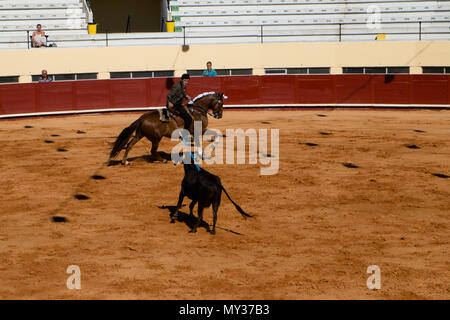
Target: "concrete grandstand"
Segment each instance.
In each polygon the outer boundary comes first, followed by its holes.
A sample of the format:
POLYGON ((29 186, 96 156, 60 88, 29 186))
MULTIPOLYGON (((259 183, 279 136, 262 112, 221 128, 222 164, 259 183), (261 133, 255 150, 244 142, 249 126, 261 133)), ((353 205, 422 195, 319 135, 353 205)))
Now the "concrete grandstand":
POLYGON ((93 22, 94 16, 88 0, 48 0, 36 1, 14 0, 0 0, 0 49, 21 49, 29 47, 27 32, 34 30, 37 23, 42 23, 44 29, 49 35, 49 42, 54 43, 59 47, 147 46, 152 45, 171 45, 217 43, 246 43, 312 41, 371 41, 376 39, 395 40, 450 40, 450 1, 399 1, 383 0, 374 2, 369 0, 288 0, 201 0, 193 1, 179 0, 161 1, 161 13, 159 18, 163 21, 174 20, 175 32, 171 33, 163 32, 109 33, 87 34, 88 23, 93 22))

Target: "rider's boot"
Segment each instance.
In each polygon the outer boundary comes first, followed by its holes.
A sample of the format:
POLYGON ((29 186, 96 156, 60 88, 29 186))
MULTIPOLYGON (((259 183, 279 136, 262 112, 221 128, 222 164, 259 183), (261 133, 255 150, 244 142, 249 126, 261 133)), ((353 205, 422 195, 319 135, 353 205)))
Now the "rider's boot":
POLYGON ((170 117, 169 119, 168 111, 167 109, 163 109, 162 113, 161 122, 170 122, 170 117))

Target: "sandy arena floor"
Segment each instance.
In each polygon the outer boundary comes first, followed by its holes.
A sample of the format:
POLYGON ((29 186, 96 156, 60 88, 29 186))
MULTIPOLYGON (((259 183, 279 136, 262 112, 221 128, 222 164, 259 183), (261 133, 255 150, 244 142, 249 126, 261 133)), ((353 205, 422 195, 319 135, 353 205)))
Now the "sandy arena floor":
MULTIPOLYGON (((373 111, 365 110, 279 111, 225 111, 223 120, 210 119, 210 127, 222 130, 229 128, 278 128, 280 132, 280 169, 276 176, 260 176, 260 164, 203 166, 219 176, 233 199, 256 218, 244 220, 223 194, 218 216, 217 233, 213 236, 200 227, 196 234, 189 233, 189 224, 182 221, 170 224, 169 210, 158 207, 176 205, 184 167, 146 161, 151 142, 142 139, 130 153, 131 166, 105 166, 111 145, 121 130, 138 117, 139 113, 104 114, 63 117, 2 120, 0 130, 0 192, 0 299, 432 299, 450 299, 450 178, 444 177, 450 175, 450 111, 373 111), (68 265, 78 265, 81 269, 81 290, 69 290, 66 286, 68 265), (381 290, 368 290, 366 268, 377 264, 381 270, 381 290), (52 222, 51 216, 64 216, 68 222, 52 222), (88 200, 76 200, 75 193, 89 196, 88 200), (351 163, 359 167, 350 169, 342 163, 351 163), (104 180, 91 179, 92 175, 102 175, 104 180)), ((164 138, 159 149, 168 153, 176 143, 164 138)), ((206 222, 212 222, 211 208, 203 215, 206 222)), ((187 205, 181 212, 188 213, 187 205)))

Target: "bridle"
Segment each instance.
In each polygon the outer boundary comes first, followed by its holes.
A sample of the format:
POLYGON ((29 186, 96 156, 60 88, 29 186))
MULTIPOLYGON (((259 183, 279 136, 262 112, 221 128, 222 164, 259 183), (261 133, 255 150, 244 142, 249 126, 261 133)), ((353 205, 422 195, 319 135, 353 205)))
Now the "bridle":
MULTIPOLYGON (((217 105, 222 105, 222 109, 223 107, 223 97, 219 96, 215 105, 213 109, 215 109, 217 105)), ((212 116, 217 119, 218 119, 222 118, 221 114, 218 113, 220 112, 215 112, 213 113, 214 114, 208 113, 212 116)))
MULTIPOLYGON (((192 105, 192 112, 196 112, 204 116, 208 115, 207 114, 214 118, 219 119, 221 118, 220 114, 217 112, 210 112, 209 109, 206 110, 201 107, 194 108, 192 105)), ((220 96, 217 100, 216 104, 214 105, 213 109, 218 105, 223 104, 223 96, 221 99, 220 96)))

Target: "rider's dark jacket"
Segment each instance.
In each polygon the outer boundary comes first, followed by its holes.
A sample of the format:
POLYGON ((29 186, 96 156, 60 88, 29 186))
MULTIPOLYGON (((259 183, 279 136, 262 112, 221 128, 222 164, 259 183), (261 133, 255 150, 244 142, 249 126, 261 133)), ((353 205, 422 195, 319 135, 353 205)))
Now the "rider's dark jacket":
POLYGON ((183 102, 183 98, 187 98, 187 95, 182 81, 178 81, 180 82, 175 83, 172 88, 170 92, 167 96, 167 102, 171 102, 175 107, 175 105, 179 105, 183 102))

